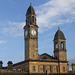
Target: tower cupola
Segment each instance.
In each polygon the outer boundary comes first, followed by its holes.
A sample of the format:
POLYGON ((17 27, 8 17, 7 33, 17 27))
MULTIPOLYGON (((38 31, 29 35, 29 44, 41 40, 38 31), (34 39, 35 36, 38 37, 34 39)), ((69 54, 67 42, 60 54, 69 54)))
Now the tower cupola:
POLYGON ((54 37, 54 41, 55 40, 59 39, 66 40, 64 35, 62 31, 61 31, 59 27, 58 30, 56 33, 54 37))
POLYGON ((26 15, 30 15, 31 14, 36 15, 34 9, 31 4, 30 5, 27 11, 26 15))
POLYGON ((65 37, 63 33, 60 29, 59 27, 58 30, 55 35, 54 38, 54 56, 61 61, 67 61, 66 50, 66 41, 65 37))
POLYGON ((28 26, 32 25, 36 25, 36 16, 35 11, 31 4, 30 5, 27 11, 26 16, 26 25, 28 26))

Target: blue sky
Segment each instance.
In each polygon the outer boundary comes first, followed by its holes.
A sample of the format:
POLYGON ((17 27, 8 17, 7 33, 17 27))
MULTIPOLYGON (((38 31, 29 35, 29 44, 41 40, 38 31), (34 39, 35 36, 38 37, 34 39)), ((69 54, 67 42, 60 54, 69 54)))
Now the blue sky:
POLYGON ((69 63, 75 62, 75 45, 74 47, 75 43, 75 0, 0 0, 0 60, 2 60, 4 64, 2 65, 6 66, 8 61, 12 61, 14 63, 19 62, 24 60, 24 35, 23 35, 24 33, 23 28, 25 24, 26 16, 25 17, 26 13, 26 12, 30 4, 31 1, 33 7, 34 7, 37 17, 37 24, 39 27, 39 39, 38 43, 39 45, 39 49, 38 47, 39 54, 46 53, 51 54, 49 55, 53 55, 54 46, 53 43, 54 36, 56 32, 58 29, 59 26, 60 28, 63 32, 66 38, 67 55, 68 60, 71 61, 73 61, 69 63))

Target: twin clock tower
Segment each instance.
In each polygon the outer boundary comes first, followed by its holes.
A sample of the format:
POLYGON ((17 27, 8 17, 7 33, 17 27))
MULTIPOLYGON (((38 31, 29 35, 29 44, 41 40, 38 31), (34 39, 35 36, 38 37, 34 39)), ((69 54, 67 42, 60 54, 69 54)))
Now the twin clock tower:
POLYGON ((24 32, 25 46, 25 60, 33 60, 38 59, 38 26, 36 24, 36 16, 33 6, 32 8, 31 4, 27 11, 26 16, 26 24, 24 28, 24 32))

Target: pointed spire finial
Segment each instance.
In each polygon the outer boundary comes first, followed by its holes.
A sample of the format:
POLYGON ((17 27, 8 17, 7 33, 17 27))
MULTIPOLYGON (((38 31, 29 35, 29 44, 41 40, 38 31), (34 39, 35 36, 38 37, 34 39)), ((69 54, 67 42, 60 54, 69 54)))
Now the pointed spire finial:
POLYGON ((60 27, 58 27, 58 30, 60 30, 60 27))
POLYGON ((30 3, 30 7, 32 4, 33 3, 30 3))

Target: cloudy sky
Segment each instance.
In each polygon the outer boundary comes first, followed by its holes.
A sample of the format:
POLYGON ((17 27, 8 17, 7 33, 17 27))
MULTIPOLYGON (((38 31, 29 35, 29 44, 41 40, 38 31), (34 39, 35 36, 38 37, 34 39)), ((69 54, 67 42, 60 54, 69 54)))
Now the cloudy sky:
POLYGON ((2 65, 5 66, 6 66, 8 61, 12 61, 14 63, 21 61, 25 60, 24 59, 24 33, 23 28, 25 24, 26 16, 25 17, 26 13, 26 12, 31 2, 35 10, 37 17, 37 24, 39 27, 39 40, 38 45, 39 43, 39 50, 38 48, 39 54, 46 53, 47 53, 53 56, 53 49, 54 51, 53 42, 54 36, 56 32, 58 29, 59 26, 60 28, 63 32, 66 38, 67 53, 67 57, 70 62, 68 63, 75 63, 75 0, 0 0, 0 60, 2 60, 4 64, 2 65))

